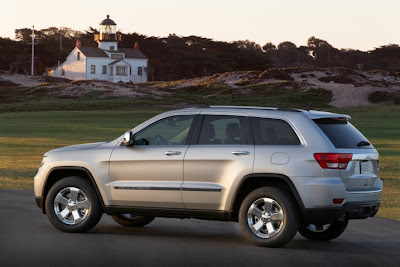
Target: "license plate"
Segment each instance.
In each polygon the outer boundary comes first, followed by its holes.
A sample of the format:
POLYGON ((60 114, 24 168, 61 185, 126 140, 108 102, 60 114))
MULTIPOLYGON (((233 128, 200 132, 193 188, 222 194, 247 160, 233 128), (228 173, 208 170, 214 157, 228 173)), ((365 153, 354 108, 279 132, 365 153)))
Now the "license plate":
POLYGON ((361 162, 360 165, 360 173, 363 174, 367 174, 372 172, 372 169, 371 162, 361 162))

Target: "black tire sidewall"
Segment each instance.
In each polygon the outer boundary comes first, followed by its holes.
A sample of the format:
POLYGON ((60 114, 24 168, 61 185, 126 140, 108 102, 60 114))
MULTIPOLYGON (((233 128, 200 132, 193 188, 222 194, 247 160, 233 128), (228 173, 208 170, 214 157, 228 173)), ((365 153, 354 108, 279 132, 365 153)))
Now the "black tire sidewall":
POLYGON ((284 245, 291 241, 298 231, 299 225, 299 218, 297 209, 294 202, 288 193, 278 188, 270 187, 262 187, 251 192, 243 201, 239 211, 239 223, 242 231, 246 239, 258 246, 269 247, 279 247, 284 245), (262 238, 257 236, 253 233, 248 225, 247 218, 247 213, 251 204, 259 198, 270 198, 276 201, 281 207, 284 213, 284 222, 282 228, 278 234, 270 238, 262 238))
POLYGON ((142 216, 138 215, 138 218, 130 219, 123 217, 125 216, 119 215, 113 215, 112 217, 114 221, 118 223, 123 226, 132 227, 142 227, 152 222, 155 218, 156 217, 148 216, 142 216))
POLYGON ((325 231, 319 232, 315 232, 307 228, 308 225, 302 225, 299 229, 299 233, 304 237, 310 240, 327 241, 333 240, 334 239, 338 237, 344 232, 347 227, 349 220, 344 220, 342 221, 338 221, 331 223, 331 225, 325 231))
POLYGON ((101 205, 95 191, 90 183, 80 177, 68 177, 64 178, 53 185, 49 191, 46 197, 45 204, 45 209, 49 220, 53 226, 62 231, 74 233, 75 232, 85 232, 93 228, 97 224, 100 219, 102 215, 101 205), (89 200, 89 212, 86 218, 81 222, 75 225, 69 225, 64 223, 59 219, 55 213, 54 208, 54 200, 57 194, 63 189, 69 187, 74 187, 78 188, 84 192, 89 200))

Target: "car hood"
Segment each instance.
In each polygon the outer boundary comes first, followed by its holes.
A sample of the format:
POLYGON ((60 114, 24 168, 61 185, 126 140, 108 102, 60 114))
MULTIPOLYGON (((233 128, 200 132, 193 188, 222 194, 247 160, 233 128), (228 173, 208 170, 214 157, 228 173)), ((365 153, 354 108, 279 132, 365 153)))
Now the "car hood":
POLYGON ((91 143, 76 145, 68 146, 55 149, 54 149, 48 152, 58 152, 67 151, 82 150, 91 149, 96 147, 100 145, 106 143, 104 142, 99 142, 95 143, 91 143))

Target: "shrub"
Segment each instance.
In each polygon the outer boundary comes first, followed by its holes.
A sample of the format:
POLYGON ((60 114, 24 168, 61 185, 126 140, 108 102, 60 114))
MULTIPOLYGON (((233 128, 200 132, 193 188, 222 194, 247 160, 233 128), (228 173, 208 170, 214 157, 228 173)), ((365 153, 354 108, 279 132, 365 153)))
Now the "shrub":
POLYGON ((368 100, 369 102, 376 103, 388 101, 390 101, 394 98, 394 94, 390 92, 384 91, 375 91, 370 94, 369 93, 368 100))
POLYGON ((294 77, 293 79, 286 71, 278 69, 269 69, 267 70, 266 70, 260 74, 259 74, 258 78, 261 79, 274 79, 281 80, 294 81, 294 77))

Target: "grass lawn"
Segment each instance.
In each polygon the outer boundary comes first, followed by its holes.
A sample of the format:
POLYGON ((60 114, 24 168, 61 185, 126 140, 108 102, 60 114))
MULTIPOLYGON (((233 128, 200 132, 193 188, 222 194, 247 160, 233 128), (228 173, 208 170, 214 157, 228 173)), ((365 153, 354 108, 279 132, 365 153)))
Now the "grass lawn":
MULTIPOLYGON (((0 188, 33 188, 33 178, 39 166, 44 153, 53 148, 82 143, 102 141, 114 139, 141 122, 160 112, 154 111, 50 111, 42 112, 0 113, 0 188)), ((352 123, 366 135, 380 153, 380 176, 384 183, 383 202, 378 215, 384 217, 400 220, 400 108, 391 105, 391 107, 367 108, 347 110, 334 110, 334 111, 348 114, 352 116, 352 123)))

